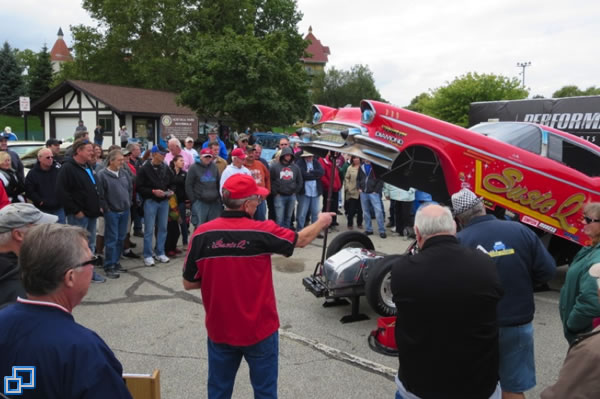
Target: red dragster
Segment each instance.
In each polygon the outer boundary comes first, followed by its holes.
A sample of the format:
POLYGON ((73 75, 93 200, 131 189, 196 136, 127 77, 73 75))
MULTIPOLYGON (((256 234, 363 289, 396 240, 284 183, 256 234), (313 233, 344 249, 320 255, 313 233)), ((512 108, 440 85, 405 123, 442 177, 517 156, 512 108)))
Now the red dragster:
POLYGON ((467 129, 385 103, 363 100, 359 108, 334 108, 318 105, 313 106, 313 127, 303 135, 304 145, 321 156, 327 150, 356 155, 375 164, 375 170, 384 181, 405 189, 412 187, 430 193, 435 201, 450 205, 450 195, 466 186, 484 199, 487 207, 499 216, 515 219, 536 229, 559 264, 568 263, 580 245, 588 244, 588 239, 582 232, 583 206, 587 201, 600 201, 600 147, 570 134, 549 127, 523 122, 507 122, 485 123, 467 129))

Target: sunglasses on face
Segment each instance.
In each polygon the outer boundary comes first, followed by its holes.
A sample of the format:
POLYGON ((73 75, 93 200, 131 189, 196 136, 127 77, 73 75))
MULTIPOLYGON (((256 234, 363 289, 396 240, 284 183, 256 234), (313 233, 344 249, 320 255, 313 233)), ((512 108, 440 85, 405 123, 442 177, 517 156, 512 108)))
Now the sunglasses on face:
POLYGON ((588 224, 600 222, 600 219, 593 219, 587 216, 584 216, 583 218, 587 225, 588 224))
POLYGON ((43 158, 45 159, 53 159, 53 156, 47 156, 45 157, 43 158))
POLYGON ((102 260, 99 256, 94 255, 92 258, 86 261, 71 267, 71 269, 74 269, 82 267, 89 265, 97 266, 101 266, 102 264, 102 260))

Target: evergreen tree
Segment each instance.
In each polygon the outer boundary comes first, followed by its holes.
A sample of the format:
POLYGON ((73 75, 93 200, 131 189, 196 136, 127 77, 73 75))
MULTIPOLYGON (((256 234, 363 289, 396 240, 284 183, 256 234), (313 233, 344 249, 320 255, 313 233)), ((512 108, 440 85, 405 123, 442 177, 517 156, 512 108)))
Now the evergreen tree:
POLYGON ((17 115, 19 114, 19 105, 18 98, 24 94, 24 87, 22 74, 22 70, 17 61, 15 55, 8 42, 5 42, 0 52, 0 112, 17 115), (14 103, 9 106, 6 105, 12 103, 14 103))
POLYGON ((52 68, 50 59, 50 55, 46 46, 44 45, 41 52, 38 53, 34 62, 29 71, 30 80, 29 89, 29 95, 32 103, 39 99, 49 91, 51 86, 53 77, 52 74, 52 68))

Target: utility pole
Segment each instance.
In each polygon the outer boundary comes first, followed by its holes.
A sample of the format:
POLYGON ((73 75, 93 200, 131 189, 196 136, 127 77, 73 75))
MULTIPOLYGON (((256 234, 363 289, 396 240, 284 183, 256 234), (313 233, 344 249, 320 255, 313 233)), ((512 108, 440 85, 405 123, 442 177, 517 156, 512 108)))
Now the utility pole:
POLYGON ((522 72, 520 73, 522 76, 522 87, 525 88, 525 69, 530 66, 531 66, 531 62, 517 62, 516 66, 520 68, 522 68, 522 72))

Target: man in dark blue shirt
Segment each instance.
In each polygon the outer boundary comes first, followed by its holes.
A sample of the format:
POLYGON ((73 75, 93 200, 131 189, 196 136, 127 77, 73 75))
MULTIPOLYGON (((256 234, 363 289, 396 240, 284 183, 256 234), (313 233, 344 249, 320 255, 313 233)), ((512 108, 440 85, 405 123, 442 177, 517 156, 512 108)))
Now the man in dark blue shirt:
POLYGON ((499 371, 501 388, 505 399, 516 399, 525 397, 523 393, 536 385, 532 322, 535 312, 533 293, 534 286, 545 283, 554 277, 556 270, 555 262, 534 232, 520 223, 498 219, 493 215, 487 215, 482 200, 466 187, 451 196, 455 216, 465 228, 456 235, 460 243, 465 246, 478 249, 488 254, 495 263, 504 291, 504 295, 498 304, 498 310, 500 365, 499 371))
POLYGON ((29 228, 19 254, 24 288, 28 299, 18 298, 17 303, 0 310, 0 375, 9 377, 2 389, 5 394, 18 394, 20 398, 59 399, 78 398, 93 399, 132 399, 122 377, 122 366, 105 342, 94 332, 76 323, 71 313, 74 307, 78 305, 86 294, 92 277, 93 267, 99 258, 92 255, 87 243, 87 232, 80 227, 57 224, 43 224, 29 228), (35 374, 19 372, 18 368, 35 369, 35 374))

